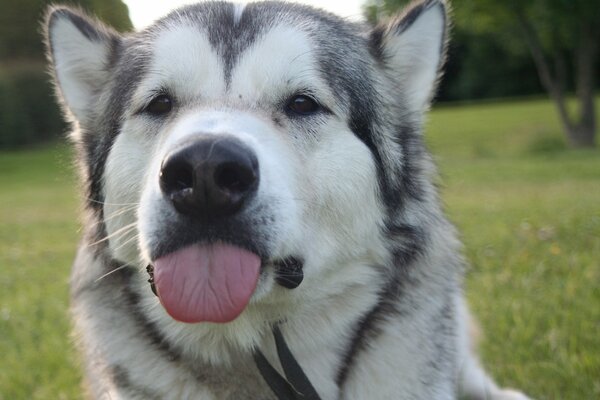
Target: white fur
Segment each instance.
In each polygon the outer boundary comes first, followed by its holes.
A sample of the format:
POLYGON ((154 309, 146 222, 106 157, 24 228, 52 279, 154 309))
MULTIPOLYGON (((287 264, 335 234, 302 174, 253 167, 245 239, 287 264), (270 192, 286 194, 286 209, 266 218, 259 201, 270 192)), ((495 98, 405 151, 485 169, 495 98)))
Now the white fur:
POLYGON ((181 103, 188 104, 202 100, 206 102, 221 98, 225 90, 225 84, 223 74, 223 67, 205 35, 201 34, 197 27, 186 25, 167 26, 158 36, 154 44, 152 61, 149 67, 148 78, 143 80, 136 91, 134 99, 135 105, 142 105, 157 88, 168 87, 177 95, 181 103))
POLYGON ((315 96, 327 105, 335 105, 334 94, 329 92, 318 71, 315 58, 309 39, 305 33, 297 28, 279 25, 270 29, 267 35, 245 52, 243 57, 235 67, 233 71, 231 90, 233 96, 240 96, 252 105, 258 105, 262 102, 272 102, 282 95, 292 95, 297 90, 308 87, 316 90, 315 96), (273 54, 278 54, 274 58, 273 54))
POLYGON ((442 54, 441 50, 444 45, 446 24, 443 7, 436 3, 427 10, 407 29, 399 35, 392 31, 388 31, 385 39, 386 55, 389 59, 388 63, 392 72, 399 84, 399 89, 403 91, 402 95, 413 110, 422 110, 426 108, 432 95, 440 65, 442 54))
POLYGON ((244 11, 246 6, 246 4, 244 3, 237 3, 236 5, 235 3, 234 21, 234 25, 238 26, 240 22, 244 11))
POLYGON ((52 48, 53 62, 62 96, 68 108, 77 120, 84 121, 88 119, 92 106, 95 91, 107 81, 106 61, 109 51, 108 44, 102 41, 89 40, 67 17, 59 17, 55 22, 49 37, 52 48))

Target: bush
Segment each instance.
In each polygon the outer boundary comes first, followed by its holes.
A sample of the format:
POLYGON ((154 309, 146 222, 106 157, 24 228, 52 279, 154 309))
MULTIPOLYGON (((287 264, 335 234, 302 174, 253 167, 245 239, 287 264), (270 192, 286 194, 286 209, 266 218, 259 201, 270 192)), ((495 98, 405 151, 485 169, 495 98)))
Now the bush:
POLYGON ((14 66, 0 68, 0 148, 12 148, 39 143, 47 142, 59 136, 64 132, 66 127, 53 95, 53 89, 48 75, 43 66, 14 66))

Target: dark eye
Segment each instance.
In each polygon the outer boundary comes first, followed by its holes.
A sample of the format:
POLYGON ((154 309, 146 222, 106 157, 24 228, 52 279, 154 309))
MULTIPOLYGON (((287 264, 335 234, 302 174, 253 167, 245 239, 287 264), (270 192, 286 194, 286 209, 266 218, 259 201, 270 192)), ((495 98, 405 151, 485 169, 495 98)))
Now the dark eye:
POLYGON ((154 116, 162 116, 169 113, 173 107, 173 101, 169 96, 165 94, 161 94, 153 99, 146 107, 143 111, 154 116))
POLYGON ((320 105, 312 98, 306 95, 296 95, 289 100, 286 107, 287 110, 292 113, 305 116, 313 114, 321 110, 320 105))

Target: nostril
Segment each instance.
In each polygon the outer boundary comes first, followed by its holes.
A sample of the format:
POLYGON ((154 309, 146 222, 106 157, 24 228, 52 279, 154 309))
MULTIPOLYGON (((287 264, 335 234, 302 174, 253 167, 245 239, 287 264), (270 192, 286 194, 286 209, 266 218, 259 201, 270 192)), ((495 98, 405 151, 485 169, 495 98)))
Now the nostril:
POLYGON ((240 164, 233 162, 235 163, 225 163, 218 166, 215 171, 213 180, 214 179, 216 186, 223 190, 235 193, 243 193, 249 191, 256 184, 256 176, 254 170, 240 164))
POLYGON ((171 203, 177 212, 183 215, 191 215, 206 219, 235 215, 257 192, 259 181, 259 171, 257 158, 253 151, 235 139, 210 137, 185 143, 168 154, 163 161, 159 176, 159 185, 165 199, 171 203))
POLYGON ((177 192, 180 192, 186 189, 192 189, 194 185, 194 169, 189 163, 171 160, 171 162, 166 162, 168 163, 162 167, 160 174, 160 185, 164 193, 169 194, 173 194, 177 192))

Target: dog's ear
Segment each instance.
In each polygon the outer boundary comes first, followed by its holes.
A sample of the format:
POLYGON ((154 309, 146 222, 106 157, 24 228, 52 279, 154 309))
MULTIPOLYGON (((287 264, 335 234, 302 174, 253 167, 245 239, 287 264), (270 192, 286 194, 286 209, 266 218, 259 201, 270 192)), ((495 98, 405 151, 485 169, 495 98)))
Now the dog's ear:
POLYGON ((412 110, 421 111, 427 108, 435 90, 442 65, 445 59, 448 30, 448 6, 444 0, 415 1, 400 14, 387 23, 379 25, 372 30, 370 38, 373 52, 398 86, 412 110))
POLYGON ((81 12, 65 7, 50 7, 46 15, 44 29, 48 60, 52 69, 59 96, 66 107, 78 121, 83 122, 90 118, 96 100, 102 87, 108 82, 109 70, 114 58, 115 51, 121 39, 116 32, 101 23, 86 16, 81 12))

